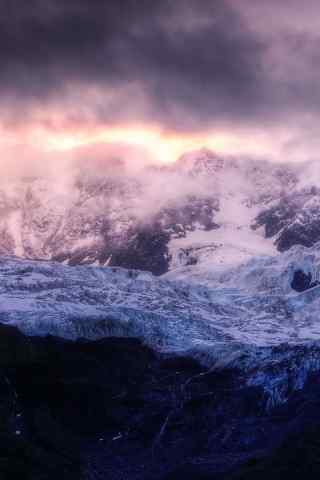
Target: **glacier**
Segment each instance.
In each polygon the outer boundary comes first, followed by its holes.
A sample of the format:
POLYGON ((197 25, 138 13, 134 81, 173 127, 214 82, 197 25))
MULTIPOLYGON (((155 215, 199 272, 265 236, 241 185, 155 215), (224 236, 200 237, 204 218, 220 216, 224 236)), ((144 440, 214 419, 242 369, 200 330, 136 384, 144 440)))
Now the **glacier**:
POLYGON ((295 271, 300 270, 317 279, 320 268, 320 243, 311 248, 296 246, 283 254, 258 256, 235 266, 226 265, 222 268, 201 264, 179 268, 159 277, 147 272, 116 267, 80 266, 71 267, 57 262, 28 260, 5 256, 0 258, 0 323, 17 326, 24 334, 41 336, 52 335, 68 339, 98 339, 111 336, 140 338, 146 345, 166 355, 185 355, 192 356, 210 369, 238 368, 248 385, 263 386, 269 407, 286 401, 290 391, 302 388, 310 374, 320 369, 320 326, 318 313, 320 306, 320 288, 318 284, 302 292, 296 292, 291 286, 295 271))

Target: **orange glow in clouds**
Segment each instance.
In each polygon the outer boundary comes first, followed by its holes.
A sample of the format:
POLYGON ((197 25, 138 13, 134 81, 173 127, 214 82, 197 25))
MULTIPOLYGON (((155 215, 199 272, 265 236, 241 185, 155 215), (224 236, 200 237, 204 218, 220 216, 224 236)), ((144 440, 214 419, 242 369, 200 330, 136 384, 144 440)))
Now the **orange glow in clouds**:
MULTIPOLYGON (((158 161, 164 163, 174 162, 180 155, 189 150, 199 148, 208 143, 208 139, 196 136, 184 136, 165 133, 152 129, 138 127, 133 128, 110 128, 106 129, 102 128, 92 132, 63 132, 59 134, 49 134, 43 137, 45 141, 45 148, 51 150, 61 150, 59 151, 70 150, 82 146, 105 143, 111 144, 114 143, 122 143, 139 147, 145 150, 158 161)), ((214 149, 221 149, 222 145, 222 141, 215 140, 214 145, 214 149)))
POLYGON ((101 126, 79 127, 61 129, 32 125, 18 132, 11 132, 1 135, 0 144, 8 143, 12 145, 27 144, 46 152, 69 152, 80 147, 98 144, 119 144, 132 145, 142 149, 158 162, 165 163, 175 162, 184 152, 205 147, 209 148, 218 153, 237 154, 249 152, 259 155, 265 152, 267 138, 259 138, 255 135, 233 135, 229 132, 210 132, 199 134, 177 134, 163 131, 159 129, 139 126, 135 127, 107 127, 101 126))

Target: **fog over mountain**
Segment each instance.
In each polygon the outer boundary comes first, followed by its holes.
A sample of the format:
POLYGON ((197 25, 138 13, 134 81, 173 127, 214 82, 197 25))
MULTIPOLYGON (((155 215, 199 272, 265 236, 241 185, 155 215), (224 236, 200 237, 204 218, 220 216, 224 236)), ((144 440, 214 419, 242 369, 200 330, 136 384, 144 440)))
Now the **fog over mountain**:
POLYGON ((320 239, 317 212, 320 185, 316 164, 311 162, 304 164, 281 164, 241 157, 221 156, 207 149, 186 153, 175 164, 165 165, 156 164, 128 147, 118 148, 108 154, 101 147, 79 149, 76 157, 67 157, 59 170, 53 170, 45 175, 36 169, 33 173, 3 177, 0 185, 1 203, 1 226, 0 249, 3 254, 12 254, 23 258, 54 259, 71 265, 80 264, 112 265, 148 270, 158 274, 189 264, 238 262, 256 254, 267 254, 285 250, 295 244, 310 246, 320 239), (133 163, 131 154, 143 159, 133 163))
POLYGON ((313 0, 95 0, 0 0, 0 480, 319 480, 320 470, 320 147, 318 127, 320 122, 320 1, 313 0))

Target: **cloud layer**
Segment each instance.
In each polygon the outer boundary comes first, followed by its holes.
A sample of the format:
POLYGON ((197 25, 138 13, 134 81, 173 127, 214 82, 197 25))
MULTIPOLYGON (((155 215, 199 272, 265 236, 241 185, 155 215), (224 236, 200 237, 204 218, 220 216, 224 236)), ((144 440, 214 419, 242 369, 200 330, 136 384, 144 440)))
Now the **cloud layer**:
POLYGON ((283 153, 290 152, 294 147, 306 155, 310 144, 314 149, 318 147, 317 135, 312 131, 319 116, 319 29, 320 7, 318 2, 308 0, 306 7, 298 0, 269 1, 266 5, 248 0, 165 0, 159 1, 135 0, 31 0, 24 2, 17 0, 0 0, 0 111, 2 120, 9 127, 26 122, 39 121, 55 129, 57 120, 67 125, 90 124, 120 125, 129 124, 156 125, 165 130, 179 132, 198 132, 219 129, 253 131, 257 129, 274 131, 278 129, 286 131, 283 153))

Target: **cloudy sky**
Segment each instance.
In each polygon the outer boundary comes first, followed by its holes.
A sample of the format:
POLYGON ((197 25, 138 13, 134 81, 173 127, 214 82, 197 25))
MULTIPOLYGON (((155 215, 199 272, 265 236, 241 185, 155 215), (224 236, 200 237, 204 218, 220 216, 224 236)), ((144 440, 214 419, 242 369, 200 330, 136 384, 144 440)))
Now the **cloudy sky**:
POLYGON ((155 155, 160 161, 172 161, 185 150, 206 146, 221 152, 253 155, 291 161, 317 158, 320 145, 318 130, 320 114, 320 3, 315 0, 270 0, 264 2, 250 0, 0 0, 0 150, 2 163, 11 161, 12 156, 22 157, 27 163, 36 151, 60 152, 94 144, 133 145, 155 155))

